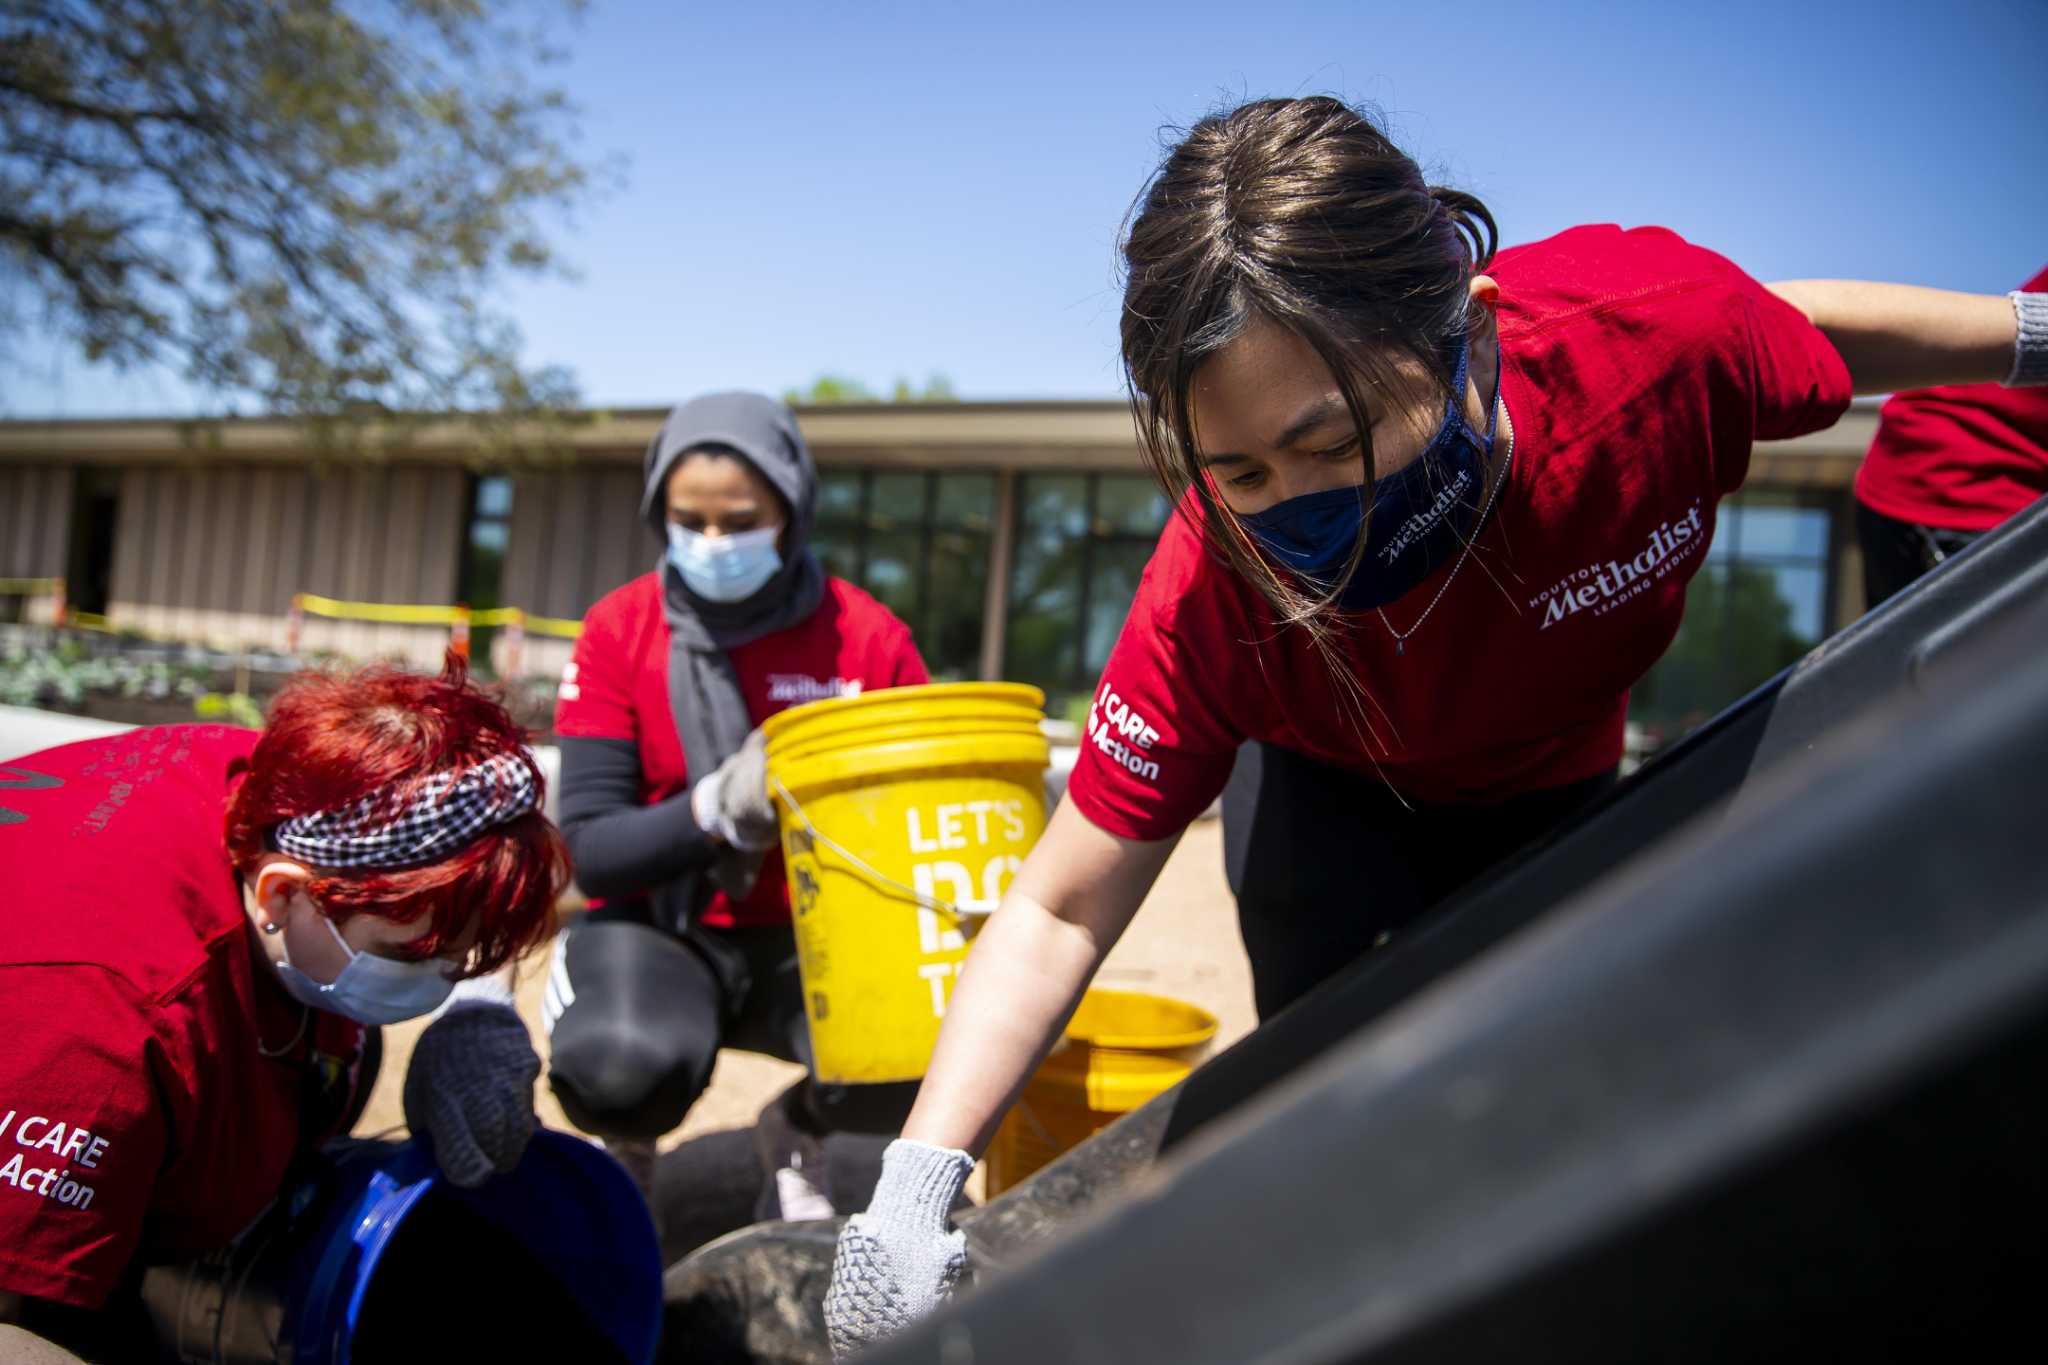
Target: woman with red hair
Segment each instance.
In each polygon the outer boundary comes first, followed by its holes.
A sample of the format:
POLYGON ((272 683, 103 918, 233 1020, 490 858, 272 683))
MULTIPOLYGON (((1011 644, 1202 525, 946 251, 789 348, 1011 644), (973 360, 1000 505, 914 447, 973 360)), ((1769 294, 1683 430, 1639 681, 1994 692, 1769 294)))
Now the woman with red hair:
POLYGON ((347 1129, 368 1089, 364 1029, 448 1008, 420 1039, 405 1091, 407 1116, 454 1181, 470 1185, 516 1162, 533 1127, 531 1088, 539 1066, 496 971, 549 937, 568 862, 559 834, 541 813, 542 776, 511 717, 453 662, 438 679, 386 670, 298 679, 277 697, 263 732, 204 725, 154 727, 50 749, 0 767, 0 1121, 0 1359, 68 1359, 55 1343, 93 1355, 132 1349, 141 1268, 225 1245, 277 1195, 296 1156, 347 1129))

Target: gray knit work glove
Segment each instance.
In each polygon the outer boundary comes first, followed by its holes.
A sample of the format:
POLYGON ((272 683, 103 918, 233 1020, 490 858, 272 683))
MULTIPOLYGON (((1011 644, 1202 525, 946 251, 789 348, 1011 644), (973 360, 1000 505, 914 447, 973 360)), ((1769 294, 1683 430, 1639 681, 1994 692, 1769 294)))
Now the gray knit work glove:
POLYGON ((416 1136, 425 1136, 444 1175, 457 1186, 472 1187, 516 1166, 536 1128, 532 1091, 541 1069, 526 1026, 513 1009, 510 988, 493 976, 458 983, 444 1012, 419 1036, 402 1089, 406 1121, 416 1136))
POLYGON ((751 852, 763 852, 777 846, 779 829, 775 807, 767 792, 764 733, 758 727, 750 733, 742 747, 691 788, 691 810, 699 826, 735 848, 751 852))
POLYGON ((965 1266, 964 1234, 949 1229, 948 1214, 974 1164, 972 1157, 961 1151, 898 1138, 884 1152, 880 1179, 867 1211, 849 1218, 839 1237, 824 1312, 834 1359, 842 1359, 891 1335, 945 1303, 965 1266))

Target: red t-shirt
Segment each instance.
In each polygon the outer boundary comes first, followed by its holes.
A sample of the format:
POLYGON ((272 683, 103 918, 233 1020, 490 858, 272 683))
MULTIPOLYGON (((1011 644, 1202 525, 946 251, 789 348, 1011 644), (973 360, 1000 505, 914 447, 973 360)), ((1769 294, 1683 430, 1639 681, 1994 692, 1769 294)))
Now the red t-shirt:
MULTIPOLYGON (((555 729, 561 737, 633 741, 641 758, 641 800, 649 805, 686 791, 691 783, 666 684, 671 638, 657 570, 630 581, 591 607, 558 694, 555 729)), ((801 624, 743 645, 730 654, 753 723, 801 703, 882 688, 926 683, 930 677, 905 625, 876 600, 850 583, 829 576, 819 609, 801 624)), ((715 894, 700 921, 718 927, 788 923, 787 891, 779 850, 769 854, 753 891, 736 905, 722 893, 715 894)))
POLYGON ((0 1037, 0 1290, 97 1308, 135 1255, 181 1257, 225 1245, 272 1201, 301 1142, 321 1140, 343 1111, 360 1051, 361 1029, 340 1016, 305 1010, 287 995, 250 935, 239 883, 223 844, 231 765, 247 757, 257 736, 248 730, 188 725, 144 729, 54 748, 0 765, 0 1037))
POLYGON ((1300 629, 1280 630, 1258 593, 1203 548, 1192 498, 1168 522, 1098 688, 1069 792, 1091 822, 1117 836, 1150 841, 1175 834, 1222 790, 1239 743, 1253 737, 1349 770, 1382 773, 1394 788, 1419 801, 1484 803, 1593 776, 1619 761, 1628 689, 1668 647, 1680 623, 1686 583, 1705 557, 1719 497, 1742 483, 1753 439, 1790 437, 1834 423, 1850 401, 1850 376, 1833 346, 1801 315, 1722 258, 1661 229, 1590 226, 1500 253, 1487 272, 1500 283, 1501 393, 1512 421, 1514 456, 1507 484, 1469 559, 1419 628, 1415 622, 1452 570, 1448 564, 1385 610, 1393 628, 1414 631, 1401 655, 1377 613, 1351 615, 1336 646, 1347 678, 1341 686, 1300 629))
MULTIPOLYGON (((1854 493, 1867 506, 1888 517, 1941 529, 1980 531, 1992 529, 2048 492, 2048 387, 2007 388, 1996 383, 1948 386, 1898 393, 1881 410, 1879 430, 1858 473, 1854 493)), ((2048 292, 2048 267, 2020 287, 2026 292, 2048 292)))

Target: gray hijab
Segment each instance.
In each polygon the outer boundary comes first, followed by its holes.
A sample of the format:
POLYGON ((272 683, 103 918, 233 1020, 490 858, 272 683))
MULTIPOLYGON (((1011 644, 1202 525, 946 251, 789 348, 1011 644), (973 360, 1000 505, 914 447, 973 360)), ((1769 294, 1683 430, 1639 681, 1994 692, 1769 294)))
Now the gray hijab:
POLYGON ((690 780, 695 783, 740 749, 753 726, 728 650, 807 621, 823 600, 824 573, 808 545, 815 516, 816 474, 812 458, 789 407, 761 394, 730 392, 704 395, 672 409, 645 454, 642 517, 666 546, 666 481, 685 453, 708 446, 725 447, 749 463, 781 496, 789 517, 780 540, 782 564, 775 576, 749 598, 732 603, 710 602, 690 592, 664 554, 660 567, 666 614, 671 633, 667 688, 690 780))

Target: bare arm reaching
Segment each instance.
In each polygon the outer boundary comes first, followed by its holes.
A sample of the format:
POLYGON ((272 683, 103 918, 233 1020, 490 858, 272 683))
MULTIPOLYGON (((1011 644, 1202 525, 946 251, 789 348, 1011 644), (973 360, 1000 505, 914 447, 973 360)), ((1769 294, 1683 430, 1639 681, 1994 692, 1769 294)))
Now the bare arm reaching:
POLYGON ((1856 394, 1876 394, 1938 385, 2005 381, 2014 370, 2016 329, 2015 308, 2009 297, 1960 293, 1915 286, 1844 280, 1801 280, 1772 283, 1765 287, 1803 313, 1831 340, 1849 368, 1856 394))
POLYGON ((980 931, 949 1004, 932 1061, 902 1136, 979 1154, 1022 1085, 1051 1047, 1104 957, 1123 933, 1178 840, 1143 843, 1121 839, 1098 829, 1064 799, 998 908, 980 931))
POLYGON ((963 1234, 949 1229, 949 1211, 974 1161, 1015 1095, 1053 1043, 1102 960, 1125 929, 1178 839, 1142 842, 1121 839, 1099 830, 1064 799, 996 912, 978 935, 947 1010, 935 1052, 902 1138, 888 1147, 874 1200, 842 1230, 824 1311, 835 1356, 853 1353, 899 1330, 945 1300, 965 1265, 963 1234))

